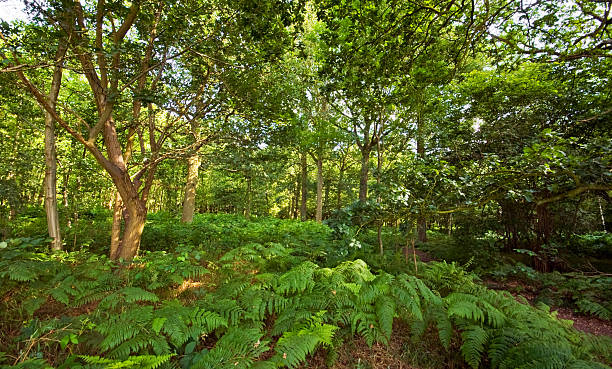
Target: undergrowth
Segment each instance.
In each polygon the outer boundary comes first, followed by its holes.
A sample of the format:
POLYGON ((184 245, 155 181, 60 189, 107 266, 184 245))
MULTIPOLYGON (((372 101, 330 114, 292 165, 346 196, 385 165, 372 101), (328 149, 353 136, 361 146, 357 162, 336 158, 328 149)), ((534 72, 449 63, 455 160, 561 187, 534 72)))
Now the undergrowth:
POLYGON ((449 351, 459 349, 465 368, 607 368, 603 363, 612 361, 612 341, 584 334, 571 328, 571 322, 559 320, 543 304, 537 308, 516 300, 508 293, 489 290, 474 282, 474 276, 454 264, 438 263, 420 264, 418 277, 408 267, 402 272, 373 271, 362 259, 346 261, 329 268, 318 263, 306 242, 288 242, 280 237, 264 243, 245 242, 216 257, 207 248, 182 245, 172 252, 146 252, 129 264, 114 264, 105 257, 83 251, 52 254, 47 252, 39 241, 28 239, 10 240, 0 252, 1 310, 0 365, 27 368, 294 368, 303 363, 316 351, 323 350, 330 365, 337 359, 339 347, 357 335, 369 344, 388 343, 393 334, 394 320, 408 326, 413 341, 433 331, 440 345, 449 351))

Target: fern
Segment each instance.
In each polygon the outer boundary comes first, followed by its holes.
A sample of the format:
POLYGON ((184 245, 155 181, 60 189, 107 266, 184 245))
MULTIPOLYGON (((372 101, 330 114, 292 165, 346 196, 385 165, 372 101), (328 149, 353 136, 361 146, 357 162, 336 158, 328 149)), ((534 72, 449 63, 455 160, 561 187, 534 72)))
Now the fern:
POLYGON ((271 360, 272 361, 290 368, 294 368, 304 361, 307 355, 313 353, 319 345, 331 346, 334 333, 338 328, 337 326, 321 323, 321 317, 325 312, 322 312, 312 317, 308 325, 296 330, 284 333, 277 343, 275 348, 276 354, 271 360))
POLYGON ((163 364, 168 362, 173 355, 168 355, 156 356, 150 355, 132 356, 125 360, 115 360, 103 358, 96 356, 86 356, 84 355, 79 357, 88 364, 89 364, 94 368, 105 368, 112 369, 127 368, 150 369, 154 369, 158 368, 163 364))
POLYGON ((115 357, 124 357, 131 352, 136 352, 144 346, 146 346, 141 337, 136 338, 145 328, 152 319, 153 315, 153 307, 149 306, 143 307, 134 307, 117 316, 111 316, 109 320, 97 326, 97 330, 106 337, 100 344, 102 350, 107 350, 116 348, 120 346, 120 350, 115 351, 115 357))
POLYGON ((218 340, 214 348, 209 351, 193 364, 192 369, 242 368, 246 369, 250 367, 256 358, 269 349, 267 341, 262 341, 263 333, 257 328, 241 328, 236 327, 231 329, 218 340))
POLYGON ((485 345, 489 337, 486 331, 481 326, 475 325, 469 325, 471 326, 465 327, 461 335, 463 343, 462 342, 461 351, 462 355, 468 364, 474 369, 478 368, 485 345))
POLYGON ((612 320, 612 313, 609 309, 602 305, 594 301, 587 299, 579 299, 576 303, 578 309, 582 312, 591 314, 599 317, 600 318, 608 320, 612 320))
POLYGON ((284 294, 302 292, 312 289, 314 286, 314 282, 313 278, 315 270, 318 268, 314 263, 308 261, 303 263, 292 269, 288 272, 280 276, 278 280, 278 284, 275 289, 277 293, 284 294))

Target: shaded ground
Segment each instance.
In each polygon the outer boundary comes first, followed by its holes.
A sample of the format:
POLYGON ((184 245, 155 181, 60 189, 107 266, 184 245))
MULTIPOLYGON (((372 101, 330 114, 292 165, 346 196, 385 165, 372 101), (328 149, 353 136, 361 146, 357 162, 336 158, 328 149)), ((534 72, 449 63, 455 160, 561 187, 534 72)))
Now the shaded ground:
MULTIPOLYGON (((559 319, 570 320, 574 322, 574 328, 580 331, 597 335, 603 335, 612 337, 612 321, 604 320, 594 316, 589 316, 576 312, 571 309, 551 306, 551 311, 557 311, 557 315, 559 319)), ((486 280, 482 282, 489 288, 499 290, 506 290, 510 292, 515 296, 522 296, 532 303, 534 302, 537 296, 537 291, 534 287, 518 281, 502 281, 504 282, 490 280, 486 280)), ((417 257, 423 262, 435 261, 435 259, 425 251, 417 249, 416 252, 417 257)))
MULTIPOLYGON (((574 328, 580 331, 597 335, 604 335, 612 337, 612 322, 604 320, 594 316, 587 316, 580 313, 576 312, 571 309, 551 306, 551 312, 556 310, 558 319, 571 320, 574 322, 574 328)), ((537 296, 537 291, 533 287, 517 281, 499 281, 485 280, 484 283, 489 288, 497 290, 506 290, 516 297, 521 296, 528 300, 531 304, 534 302, 537 296), (521 292, 512 292, 519 290, 521 292)))
POLYGON ((362 337, 354 337, 340 347, 334 366, 327 366, 328 354, 327 350, 319 350, 303 364, 299 368, 332 369, 455 369, 460 368, 463 361, 460 357, 460 349, 454 346, 447 352, 441 347, 436 331, 432 330, 426 332, 424 336, 417 340, 413 340, 410 334, 410 328, 404 323, 398 321, 394 323, 392 336, 388 346, 381 344, 373 344, 370 348, 362 337))

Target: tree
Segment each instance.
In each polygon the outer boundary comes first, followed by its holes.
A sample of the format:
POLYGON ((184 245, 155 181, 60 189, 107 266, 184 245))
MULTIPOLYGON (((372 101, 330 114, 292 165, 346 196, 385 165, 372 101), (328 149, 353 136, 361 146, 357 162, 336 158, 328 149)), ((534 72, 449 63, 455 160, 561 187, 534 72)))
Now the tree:
POLYGON ((168 74, 177 73, 168 66, 173 59, 192 51, 190 46, 178 42, 183 35, 207 33, 212 39, 224 32, 235 39, 251 39, 264 38, 276 41, 265 43, 267 53, 276 53, 286 42, 286 37, 273 37, 283 35, 285 23, 292 23, 290 4, 270 4, 270 9, 277 12, 260 18, 248 3, 226 3, 170 2, 143 3, 135 0, 128 8, 119 3, 101 1, 94 5, 85 7, 79 2, 70 5, 54 3, 49 7, 30 4, 37 21, 54 28, 58 44, 67 43, 66 59, 74 60, 73 71, 84 76, 90 87, 90 96, 95 103, 97 118, 93 123, 79 116, 68 118, 56 111, 47 97, 27 75, 27 67, 21 62, 20 51, 4 38, 5 47, 12 47, 12 51, 2 51, 3 62, 13 70, 30 93, 61 127, 78 140, 107 172, 116 187, 124 208, 125 229, 121 242, 112 242, 111 258, 132 259, 138 251, 147 213, 147 200, 158 164, 167 157, 197 149, 199 143, 176 150, 166 150, 167 139, 186 122, 167 115, 163 118, 158 107, 163 105, 153 97, 158 96, 168 74), (149 144, 141 144, 140 164, 138 170, 130 168, 136 134, 141 141, 147 136, 149 144), (118 123, 125 123, 128 131, 124 146, 117 127, 118 123), (225 11, 219 17, 211 17, 204 9, 219 7, 225 11), (123 120, 126 107, 131 106, 132 118, 123 120), (58 14, 66 14, 67 22, 57 22, 58 14), (144 106, 147 116, 141 117, 144 106), (199 9, 200 13, 195 13, 192 9, 199 9))
POLYGON ((469 51, 470 47, 483 36, 492 19, 504 8, 504 4, 486 2, 482 4, 463 2, 443 2, 432 6, 426 2, 366 1, 320 1, 319 17, 327 24, 323 35, 328 55, 322 73, 329 77, 327 89, 330 100, 339 112, 346 115, 349 124, 348 128, 352 133, 361 153, 361 167, 359 200, 366 201, 370 154, 378 140, 402 125, 397 121, 396 107, 405 99, 404 80, 413 79, 415 75, 414 64, 418 59, 431 58, 451 64, 458 64, 469 51), (442 54, 432 46, 443 41, 450 50, 442 54))

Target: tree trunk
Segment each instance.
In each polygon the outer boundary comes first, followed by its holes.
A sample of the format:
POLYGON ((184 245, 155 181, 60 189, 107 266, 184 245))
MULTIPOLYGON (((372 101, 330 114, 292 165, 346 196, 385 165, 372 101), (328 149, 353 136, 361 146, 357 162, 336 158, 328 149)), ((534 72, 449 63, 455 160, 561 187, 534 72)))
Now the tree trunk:
POLYGON ((45 113, 45 161, 46 167, 44 184, 45 192, 45 207, 49 237, 52 238, 51 246, 52 250, 62 250, 62 243, 57 204, 57 198, 56 191, 57 181, 56 177, 57 171, 57 167, 55 145, 54 120, 49 113, 45 113))
POLYGON ((198 182, 198 178, 200 163, 199 155, 196 153, 188 159, 188 172, 187 179, 184 192, 184 198, 182 212, 182 216, 181 221, 185 223, 192 223, 195 210, 195 203, 196 191, 198 182))
POLYGON ((245 215, 247 218, 251 218, 252 204, 252 181, 251 176, 247 177, 247 205, 245 215))
MULTIPOLYGON (((55 142, 55 122, 52 114, 43 108, 45 119, 45 162, 46 168, 44 182, 45 209, 46 213, 48 232, 51 239, 52 237, 51 248, 56 251, 62 250, 62 243, 57 206, 57 164, 55 142)), ((62 74, 62 59, 66 52, 66 46, 61 42, 56 55, 56 65, 54 69, 48 100, 50 108, 55 110, 61 84, 62 74)))
POLYGON ((121 240, 121 230, 122 212, 123 206, 120 194, 116 190, 113 206, 113 215, 111 229, 110 257, 113 261, 118 258, 118 252, 120 248, 121 240))
POLYGON ((64 175, 64 180, 62 194, 62 201, 64 208, 68 208, 68 186, 70 178, 71 170, 73 168, 69 168, 65 174, 64 175))
POLYGON ((301 196, 300 215, 300 219, 304 222, 307 218, 307 157, 305 153, 301 154, 301 196))
MULTIPOLYGON (((377 146, 377 175, 376 179, 378 187, 379 192, 377 198, 377 203, 380 204, 382 200, 380 194, 381 177, 383 154, 383 149, 381 141, 381 135, 384 128, 384 124, 381 120, 380 126, 380 130, 377 134, 376 142, 377 146)), ((379 246, 379 251, 381 256, 384 255, 384 247, 382 239, 382 233, 383 221, 382 219, 378 221, 377 234, 377 239, 379 246)))
POLYGON ((338 181, 336 197, 336 210, 340 211, 341 207, 341 196, 344 185, 344 174, 345 168, 344 163, 344 159, 343 157, 343 162, 339 170, 339 174, 338 181))
POLYGON ((607 232, 606 227, 605 217, 602 205, 601 197, 598 197, 598 203, 600 214, 601 221, 602 225, 603 232, 607 232))
POLYGON ((293 189, 294 204, 293 208, 292 219, 298 219, 298 211, 300 195, 301 179, 300 175, 296 175, 296 178, 294 184, 295 185, 293 189))
MULTIPOLYGON (((421 158, 425 158, 425 143, 424 122, 422 118, 420 112, 417 118, 417 155, 421 158)), ((427 223, 424 214, 419 214, 417 218, 417 235, 419 242, 423 243, 427 242, 427 223)))
POLYGON ((330 186, 330 182, 332 181, 328 178, 326 181, 324 178, 324 190, 323 211, 323 215, 324 217, 328 217, 329 211, 329 204, 330 186))
POLYGON ((360 183, 359 192, 359 201, 364 203, 367 199, 368 185, 369 165, 370 151, 371 151, 369 147, 364 147, 361 151, 362 158, 361 159, 360 183))
POLYGON ((323 198, 323 176, 322 159, 320 154, 317 158, 317 192, 316 207, 316 211, 315 218, 318 223, 322 222, 323 198))
POLYGON ((125 220, 125 229, 122 241, 119 248, 118 257, 128 261, 138 254, 142 235, 146 219, 146 208, 141 200, 135 199, 126 204, 127 216, 125 220))

